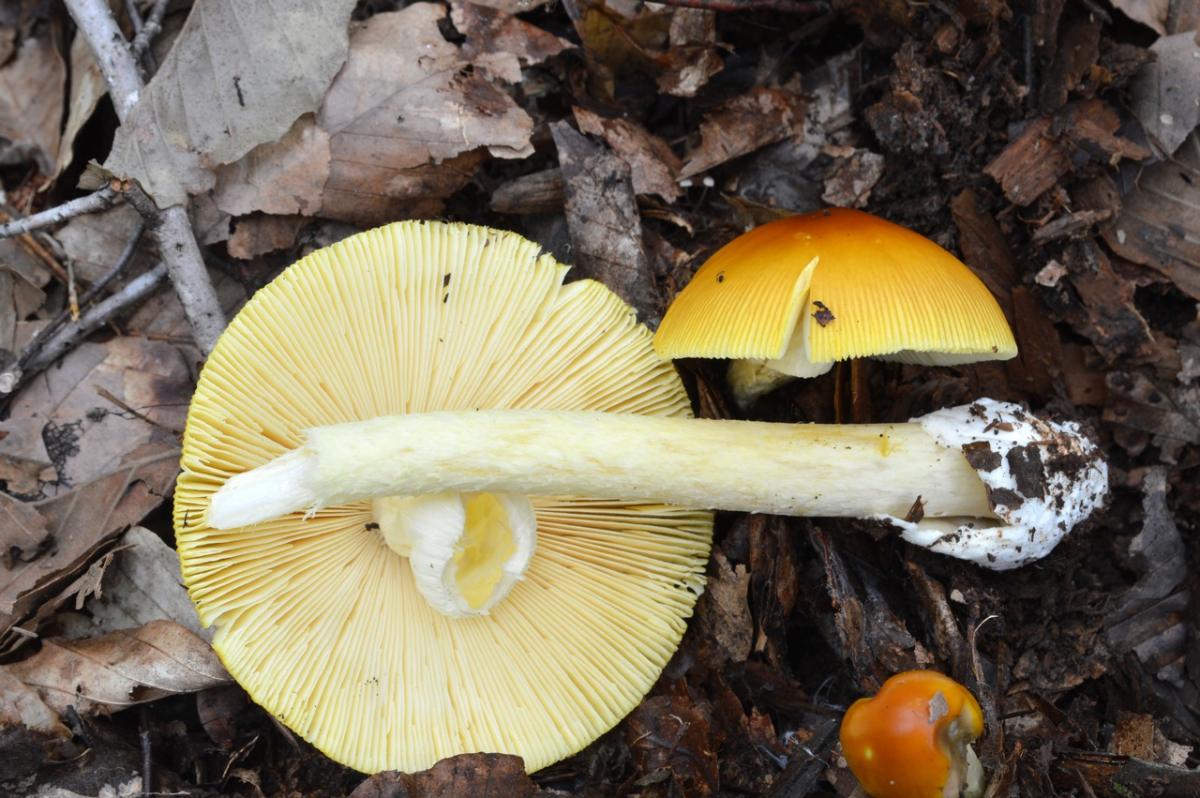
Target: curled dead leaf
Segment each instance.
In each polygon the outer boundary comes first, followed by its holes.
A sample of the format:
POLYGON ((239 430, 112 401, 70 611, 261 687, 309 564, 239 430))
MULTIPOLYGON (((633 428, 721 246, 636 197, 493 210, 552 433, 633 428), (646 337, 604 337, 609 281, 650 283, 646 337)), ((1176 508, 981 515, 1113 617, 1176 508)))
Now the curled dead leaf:
POLYGON ((9 673, 36 690, 48 706, 61 713, 72 707, 82 715, 112 712, 169 695, 191 692, 229 683, 231 679, 208 644, 178 624, 170 621, 155 621, 134 630, 123 630, 83 641, 47 640, 37 655, 5 667, 9 673))

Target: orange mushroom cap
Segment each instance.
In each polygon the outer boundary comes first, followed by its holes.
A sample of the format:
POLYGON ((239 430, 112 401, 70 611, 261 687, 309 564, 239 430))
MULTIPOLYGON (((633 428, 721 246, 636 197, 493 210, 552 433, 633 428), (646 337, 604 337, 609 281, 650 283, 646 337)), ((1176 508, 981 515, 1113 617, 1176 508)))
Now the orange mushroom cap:
MULTIPOLYGON (((706 261, 671 304, 653 341, 660 357, 779 359, 802 342, 807 362, 824 363, 860 357, 880 357, 942 365, 1014 357, 1017 346, 1001 308, 980 279, 956 257, 924 236, 875 216, 854 209, 836 208, 781 219, 754 229, 727 244, 706 261)), ((773 366, 787 373, 802 376, 786 367, 773 366)))
POLYGON ((924 669, 895 674, 885 682, 876 696, 857 700, 845 713, 840 730, 840 739, 844 757, 863 788, 873 798, 956 798, 968 783, 969 743, 981 735, 983 728, 982 710, 976 699, 965 687, 943 674, 924 669))

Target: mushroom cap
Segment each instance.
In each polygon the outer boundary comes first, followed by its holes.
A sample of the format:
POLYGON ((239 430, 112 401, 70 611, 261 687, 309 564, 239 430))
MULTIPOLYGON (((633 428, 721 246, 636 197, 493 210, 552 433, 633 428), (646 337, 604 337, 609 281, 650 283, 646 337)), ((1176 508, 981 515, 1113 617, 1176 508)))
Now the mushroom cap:
POLYGON ((669 306, 655 337, 653 346, 660 356, 671 359, 685 357, 756 359, 783 358, 795 333, 808 334, 808 359, 814 364, 875 355, 932 363, 1012 358, 1017 346, 1001 308, 983 283, 959 260, 935 243, 913 231, 858 210, 835 208, 781 219, 756 228, 728 243, 707 260, 669 306))
POLYGON ((967 688, 941 673, 927 670, 901 672, 887 679, 874 697, 858 699, 845 713, 839 733, 844 757, 865 791, 873 798, 940 798, 959 795, 967 769, 966 746, 983 733, 983 714, 979 703, 967 688))
POLYGON ((213 648, 251 697, 327 755, 360 771, 422 771, 444 757, 476 750, 520 755, 531 772, 584 748, 637 705, 677 647, 702 586, 711 537, 712 513, 659 505, 565 497, 532 497, 540 542, 524 578, 488 616, 451 619, 431 609, 415 586, 410 568, 373 529, 370 502, 331 507, 224 532, 203 525, 209 498, 227 479, 302 445, 305 428, 392 414, 482 408, 570 409, 676 416, 690 415, 688 400, 674 369, 652 352, 649 333, 620 299, 595 281, 562 282, 567 269, 517 234, 460 224, 406 221, 356 235, 301 259, 253 297, 226 329, 204 368, 189 413, 173 515, 182 572, 203 624, 216 626, 213 648))

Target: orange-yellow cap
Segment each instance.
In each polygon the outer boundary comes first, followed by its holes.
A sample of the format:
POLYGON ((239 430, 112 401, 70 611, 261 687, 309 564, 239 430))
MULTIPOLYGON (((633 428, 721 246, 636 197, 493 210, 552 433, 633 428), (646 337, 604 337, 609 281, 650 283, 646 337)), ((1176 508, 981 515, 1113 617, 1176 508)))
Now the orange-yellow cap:
POLYGON ((656 352, 663 358, 696 357, 777 360, 797 348, 793 338, 798 333, 804 336, 806 359, 816 364, 869 356, 938 364, 1012 358, 1017 345, 1002 311, 994 297, 968 267, 936 243, 908 229, 858 210, 835 208, 774 221, 738 237, 711 256, 670 306, 653 341, 656 352))
POLYGON ((863 788, 873 798, 952 798, 959 795, 968 780, 968 745, 983 733, 983 717, 980 705, 967 689, 949 677, 933 671, 917 670, 894 675, 885 682, 876 696, 857 700, 845 713, 840 730, 840 739, 844 757, 863 788))

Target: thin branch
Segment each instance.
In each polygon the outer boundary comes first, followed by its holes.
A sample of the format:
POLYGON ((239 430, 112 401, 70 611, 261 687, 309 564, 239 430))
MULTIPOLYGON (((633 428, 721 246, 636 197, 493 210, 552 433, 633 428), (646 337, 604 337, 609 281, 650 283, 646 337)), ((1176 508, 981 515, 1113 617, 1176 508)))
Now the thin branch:
POLYGON ((146 229, 145 220, 140 220, 112 267, 98 280, 91 284, 80 299, 80 306, 86 306, 102 292, 124 269, 131 260, 146 229))
MULTIPOLYGON (((225 323, 217 297, 204 265, 185 207, 175 206, 152 212, 144 204, 141 209, 148 226, 159 242, 160 251, 188 320, 197 345, 205 355, 211 350, 225 323)), ((106 0, 64 0, 79 29, 96 55, 120 121, 125 124, 142 88, 142 82, 133 53, 120 32, 106 0)), ((151 30, 160 26, 165 4, 157 3, 138 38, 145 36, 147 45, 152 35, 151 30)), ((135 194, 141 190, 134 186, 131 193, 135 194)))
POLYGON ((117 203, 120 197, 119 193, 110 186, 106 186, 92 194, 73 200, 35 214, 0 224, 0 239, 24 234, 60 223, 78 216, 107 209, 117 203))
MULTIPOLYGON (((145 230, 145 223, 140 221, 137 228, 126 244, 116 261, 106 274, 90 286, 78 302, 78 307, 86 307, 119 275, 130 261, 145 230)), ((40 353, 42 347, 53 336, 54 332, 64 325, 73 316, 70 308, 63 310, 40 331, 21 354, 14 370, 18 372, 24 370, 27 364, 40 353)))
POLYGON ((10 394, 31 376, 43 370, 74 348, 88 335, 148 296, 161 284, 168 274, 165 264, 160 263, 152 269, 129 282, 126 286, 82 313, 78 321, 65 325, 44 342, 35 356, 29 359, 23 369, 13 368, 0 374, 0 394, 10 394))
POLYGON ((145 20, 130 46, 134 59, 139 58, 149 51, 149 47, 153 39, 162 29, 162 23, 168 4, 168 0, 157 0, 149 15, 145 20))
POLYGON ((137 0, 124 0, 124 6, 135 36, 143 29, 143 21, 139 10, 137 6, 137 0))
POLYGON ((64 0, 81 34, 85 37, 108 86, 111 100, 119 118, 122 123, 137 102, 143 84, 130 53, 129 47, 108 4, 102 0, 64 0))

